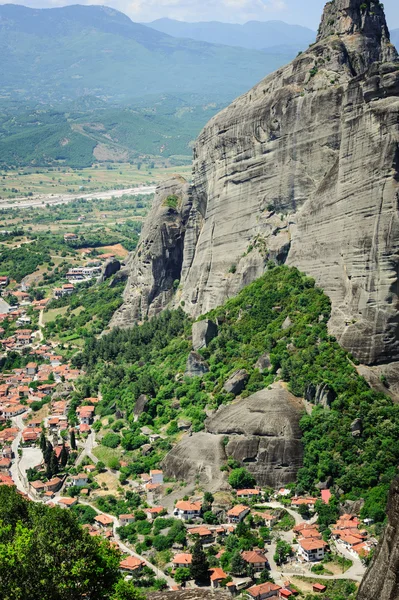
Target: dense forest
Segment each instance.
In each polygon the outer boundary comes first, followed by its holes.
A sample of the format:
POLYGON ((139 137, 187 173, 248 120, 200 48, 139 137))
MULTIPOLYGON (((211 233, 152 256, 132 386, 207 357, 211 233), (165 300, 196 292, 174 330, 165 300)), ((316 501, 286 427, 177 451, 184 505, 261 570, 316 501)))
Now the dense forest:
POLYGON ((129 330, 114 330, 109 335, 87 341, 84 351, 75 358, 76 366, 88 368, 88 375, 82 384, 81 397, 94 395, 101 386, 102 398, 99 409, 104 414, 111 414, 116 408, 125 413, 130 429, 122 431, 116 443, 128 450, 138 449, 144 441, 140 429, 145 425, 152 425, 156 431, 168 424, 169 444, 165 439, 145 458, 140 456, 126 469, 131 473, 140 473, 156 464, 173 442, 178 431, 177 420, 183 418, 191 421, 194 432, 204 428, 205 407, 214 408, 233 399, 223 388, 224 381, 237 369, 246 368, 250 376, 242 396, 247 396, 269 385, 278 378, 284 380, 295 395, 302 397, 310 385, 326 384, 334 398, 329 410, 316 405, 311 415, 305 413, 301 421, 305 451, 303 468, 299 472, 297 491, 314 492, 317 483, 332 476, 335 491, 343 499, 366 498, 362 516, 384 521, 387 490, 396 472, 399 459, 399 407, 386 395, 372 391, 364 379, 358 375, 353 360, 328 333, 327 326, 330 314, 330 301, 311 279, 300 273, 296 268, 270 266, 266 274, 243 290, 240 295, 205 316, 219 323, 219 334, 201 353, 211 369, 201 379, 184 377, 185 365, 191 346, 191 322, 182 310, 168 311, 142 325, 129 330), (141 393, 150 396, 145 413, 134 423, 133 411, 135 402, 141 393), (262 373, 254 366, 260 355, 269 352, 271 368, 262 373), (361 419, 362 431, 360 436, 352 435, 351 425, 355 419, 361 419))

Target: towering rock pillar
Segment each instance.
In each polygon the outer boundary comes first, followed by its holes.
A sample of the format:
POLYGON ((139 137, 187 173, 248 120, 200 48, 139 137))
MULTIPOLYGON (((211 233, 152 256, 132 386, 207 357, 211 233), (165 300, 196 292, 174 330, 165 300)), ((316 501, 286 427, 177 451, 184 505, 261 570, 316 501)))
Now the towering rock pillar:
MULTIPOLYGON (((181 305, 191 316, 197 316, 222 303, 264 272, 269 260, 296 266, 313 277, 332 299, 331 333, 362 362, 370 364, 399 360, 399 67, 397 52, 391 43, 382 5, 371 0, 334 0, 326 5, 316 42, 291 63, 269 76, 211 120, 201 133, 194 148, 193 184, 187 199, 172 225, 181 254, 163 268, 163 260, 171 255, 170 236, 146 226, 139 249, 131 263, 131 276, 119 322, 131 322, 142 312, 152 314, 166 305, 181 305), (172 278, 181 280, 176 293, 171 287, 172 278)), ((158 195, 159 205, 163 211, 162 190, 158 195)))

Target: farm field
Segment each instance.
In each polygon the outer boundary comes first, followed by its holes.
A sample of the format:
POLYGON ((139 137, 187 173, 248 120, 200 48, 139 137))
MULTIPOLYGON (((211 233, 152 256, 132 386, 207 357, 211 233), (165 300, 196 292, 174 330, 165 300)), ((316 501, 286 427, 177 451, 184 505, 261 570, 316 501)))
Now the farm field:
POLYGON ((16 170, 0 170, 0 199, 14 199, 14 198, 63 194, 75 194, 111 190, 121 190, 144 185, 153 185, 165 179, 176 172, 189 180, 191 176, 191 164, 179 166, 172 166, 169 161, 161 160, 155 161, 139 164, 122 163, 118 164, 99 164, 88 168, 74 169, 67 167, 35 168, 27 167, 16 170))

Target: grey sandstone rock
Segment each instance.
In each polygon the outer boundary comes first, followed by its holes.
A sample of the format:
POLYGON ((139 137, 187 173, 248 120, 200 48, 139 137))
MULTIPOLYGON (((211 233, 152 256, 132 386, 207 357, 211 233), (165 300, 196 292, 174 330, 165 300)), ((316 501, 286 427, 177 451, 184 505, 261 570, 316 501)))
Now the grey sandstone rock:
POLYGON ((249 373, 243 369, 237 371, 230 376, 223 386, 223 388, 227 393, 231 393, 235 396, 239 395, 243 390, 249 377, 249 373))
POLYGON ((288 329, 292 324, 292 322, 289 316, 288 315, 282 324, 281 328, 284 330, 288 329))
POLYGON ((121 268, 121 262, 114 258, 108 261, 103 265, 102 270, 101 276, 99 282, 103 282, 108 279, 112 276, 116 274, 121 268))
POLYGON ((148 404, 149 400, 148 396, 144 394, 141 394, 136 401, 133 411, 135 418, 136 419, 145 411, 148 404))
POLYGON ((362 582, 358 593, 357 600, 399 600, 399 479, 396 479, 392 484, 388 500, 388 521, 382 541, 376 551, 370 566, 365 575, 362 582))
POLYGON ((225 481, 224 475, 220 471, 220 467, 226 463, 227 457, 231 456, 253 473, 260 485, 268 485, 276 488, 295 481, 297 471, 302 465, 303 450, 299 422, 303 412, 303 402, 293 396, 280 384, 274 384, 271 389, 266 389, 227 406, 223 406, 205 422, 206 431, 187 436, 168 453, 162 465, 166 476, 194 484, 197 478, 203 486, 210 490, 217 490, 225 481))
POLYGON ((267 370, 271 367, 270 354, 266 353, 259 357, 259 358, 256 363, 255 362, 254 368, 259 370, 261 373, 267 370))
POLYGON ((316 405, 320 405, 324 408, 329 409, 336 396, 333 390, 326 384, 321 384, 315 385, 311 383, 307 387, 305 393, 305 399, 309 402, 311 402, 316 405))
POLYGON ((270 259, 294 266, 313 277, 332 299, 332 314, 328 328, 333 336, 361 362, 371 364, 399 360, 398 269, 399 241, 399 120, 399 74, 397 54, 390 41, 382 4, 360 0, 335 0, 326 6, 316 43, 290 63, 265 79, 212 119, 201 133, 194 149, 193 184, 183 210, 173 221, 175 235, 154 236, 152 223, 159 223, 158 214, 153 211, 143 232, 141 248, 157 246, 144 261, 139 249, 130 264, 131 274, 125 297, 126 302, 113 323, 131 322, 145 314, 153 314, 166 305, 184 303, 184 309, 194 318, 221 304, 263 273, 270 259), (171 278, 166 256, 172 247, 177 249, 176 270, 171 278), (181 280, 176 297, 171 291, 172 278, 181 280))
POLYGON ((190 208, 190 200, 188 196, 188 183, 177 175, 160 184, 157 188, 152 208, 146 220, 137 249, 129 258, 126 264, 129 271, 129 277, 124 296, 124 304, 115 314, 111 322, 111 326, 128 327, 148 316, 156 315, 171 301, 176 292, 175 286, 181 275, 184 248, 185 228, 190 208), (177 202, 167 200, 171 198, 177 198, 177 202))
POLYGON ((217 336, 218 330, 217 325, 210 320, 202 320, 197 322, 193 323, 192 328, 192 344, 194 350, 198 350, 205 347, 217 336))
POLYGON ((186 365, 185 375, 189 377, 202 377, 205 373, 209 372, 209 367, 207 363, 203 358, 198 352, 193 351, 189 354, 186 365))
POLYGON ((352 436, 354 437, 358 437, 362 435, 363 427, 362 419, 358 418, 351 423, 351 428, 352 436))

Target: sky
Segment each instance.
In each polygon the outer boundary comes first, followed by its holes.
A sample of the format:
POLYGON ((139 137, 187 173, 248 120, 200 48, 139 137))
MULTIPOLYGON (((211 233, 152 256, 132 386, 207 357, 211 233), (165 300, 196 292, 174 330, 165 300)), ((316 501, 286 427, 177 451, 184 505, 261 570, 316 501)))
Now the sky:
MULTIPOLYGON (((27 0, 20 2, 13 2, 36 8, 62 6, 69 4, 105 4, 121 11, 128 15, 133 21, 148 22, 163 17, 189 21, 198 21, 215 20, 236 23, 243 23, 249 20, 281 20, 290 23, 303 25, 314 29, 318 27, 325 0, 27 0)), ((399 28, 399 0, 384 0, 387 17, 390 28, 399 28)), ((0 4, 5 4, 4 0, 0 0, 0 4)))

